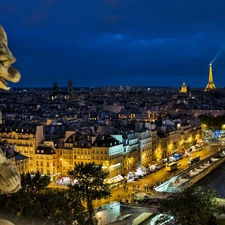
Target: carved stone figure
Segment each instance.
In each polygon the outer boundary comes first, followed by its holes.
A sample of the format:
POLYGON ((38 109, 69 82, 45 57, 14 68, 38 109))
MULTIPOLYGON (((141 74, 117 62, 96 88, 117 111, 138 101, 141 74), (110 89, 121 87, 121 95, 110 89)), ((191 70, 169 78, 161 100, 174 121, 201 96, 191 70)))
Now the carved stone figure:
POLYGON ((14 225, 14 224, 6 220, 2 219, 0 219, 0 225, 14 225))
POLYGON ((1 149, 0 150, 0 186, 1 194, 7 194, 17 192, 21 187, 21 183, 20 174, 17 168, 11 161, 7 159, 1 149))
POLYGON ((15 83, 19 81, 21 76, 20 75, 19 71, 12 67, 11 66, 16 60, 12 54, 8 47, 8 42, 6 33, 2 26, 0 24, 0 88, 5 90, 9 90, 10 88, 6 85, 8 85, 7 81, 13 82, 15 83))
MULTIPOLYGON (((5 90, 9 90, 10 88, 6 85, 8 85, 7 81, 16 82, 20 81, 20 74, 15 68, 11 67, 11 63, 12 65, 16 60, 13 56, 8 47, 8 42, 6 33, 2 26, 0 24, 0 88, 5 90)), ((17 192, 21 187, 21 181, 20 174, 17 168, 11 161, 7 159, 3 152, 1 148, 0 149, 0 188, 1 194, 5 194, 17 192)), ((0 220, 0 225, 13 225, 11 222, 1 219, 0 220)))

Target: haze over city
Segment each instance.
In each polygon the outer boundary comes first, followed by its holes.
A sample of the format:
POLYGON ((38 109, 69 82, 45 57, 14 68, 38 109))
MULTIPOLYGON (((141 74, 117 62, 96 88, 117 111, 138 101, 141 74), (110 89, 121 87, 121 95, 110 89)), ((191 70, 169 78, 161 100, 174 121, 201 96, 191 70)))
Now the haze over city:
POLYGON ((10 49, 17 60, 14 66, 21 72, 21 82, 14 84, 10 84, 11 87, 52 87, 54 81, 60 86, 67 86, 68 80, 72 80, 75 87, 90 86, 117 86, 122 85, 163 86, 180 87, 184 82, 192 87, 205 87, 208 81, 208 66, 215 56, 219 55, 213 64, 213 79, 216 87, 225 87, 225 82, 223 78, 225 71, 224 62, 225 56, 223 52, 225 43, 225 16, 224 12, 225 4, 223 0, 212 1, 206 0, 169 0, 152 1, 146 0, 97 0, 93 1, 83 0, 74 1, 70 0, 44 0, 36 1, 2 0, 0 8, 0 22, 7 32, 10 49))

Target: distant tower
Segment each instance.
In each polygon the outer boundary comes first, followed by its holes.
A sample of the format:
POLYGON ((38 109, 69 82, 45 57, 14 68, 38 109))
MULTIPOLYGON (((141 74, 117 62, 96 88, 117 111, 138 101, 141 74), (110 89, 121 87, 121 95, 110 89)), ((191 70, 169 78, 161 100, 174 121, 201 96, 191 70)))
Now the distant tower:
POLYGON ((68 92, 71 97, 73 94, 73 85, 72 81, 69 81, 68 84, 68 92))
POLYGON ((53 92, 58 92, 58 86, 57 82, 54 82, 53 85, 53 92))
POLYGON ((191 96, 192 98, 191 89, 189 85, 188 84, 187 88, 187 92, 190 98, 191 96))
POLYGON ((185 83, 186 82, 183 82, 180 92, 181 93, 187 93, 187 87, 185 83))
POLYGON ((216 88, 213 81, 212 65, 212 64, 211 62, 209 65, 209 74, 208 83, 205 89, 205 91, 209 91, 217 89, 216 88))

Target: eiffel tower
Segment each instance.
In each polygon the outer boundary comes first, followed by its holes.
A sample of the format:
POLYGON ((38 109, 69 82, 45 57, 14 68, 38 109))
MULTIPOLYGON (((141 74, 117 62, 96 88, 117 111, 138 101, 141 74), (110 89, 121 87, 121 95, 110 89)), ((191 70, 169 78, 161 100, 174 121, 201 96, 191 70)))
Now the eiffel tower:
POLYGON ((205 89, 205 91, 209 91, 217 89, 216 88, 213 81, 212 65, 212 64, 211 62, 209 65, 209 74, 208 83, 205 89))

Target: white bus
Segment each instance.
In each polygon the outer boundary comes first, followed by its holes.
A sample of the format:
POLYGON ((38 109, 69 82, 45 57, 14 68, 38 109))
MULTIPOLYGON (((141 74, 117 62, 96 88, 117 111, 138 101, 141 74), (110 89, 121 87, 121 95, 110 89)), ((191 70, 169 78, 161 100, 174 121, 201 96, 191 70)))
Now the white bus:
POLYGON ((166 166, 166 171, 172 171, 177 169, 178 165, 178 163, 176 162, 171 162, 173 163, 168 163, 166 166))

